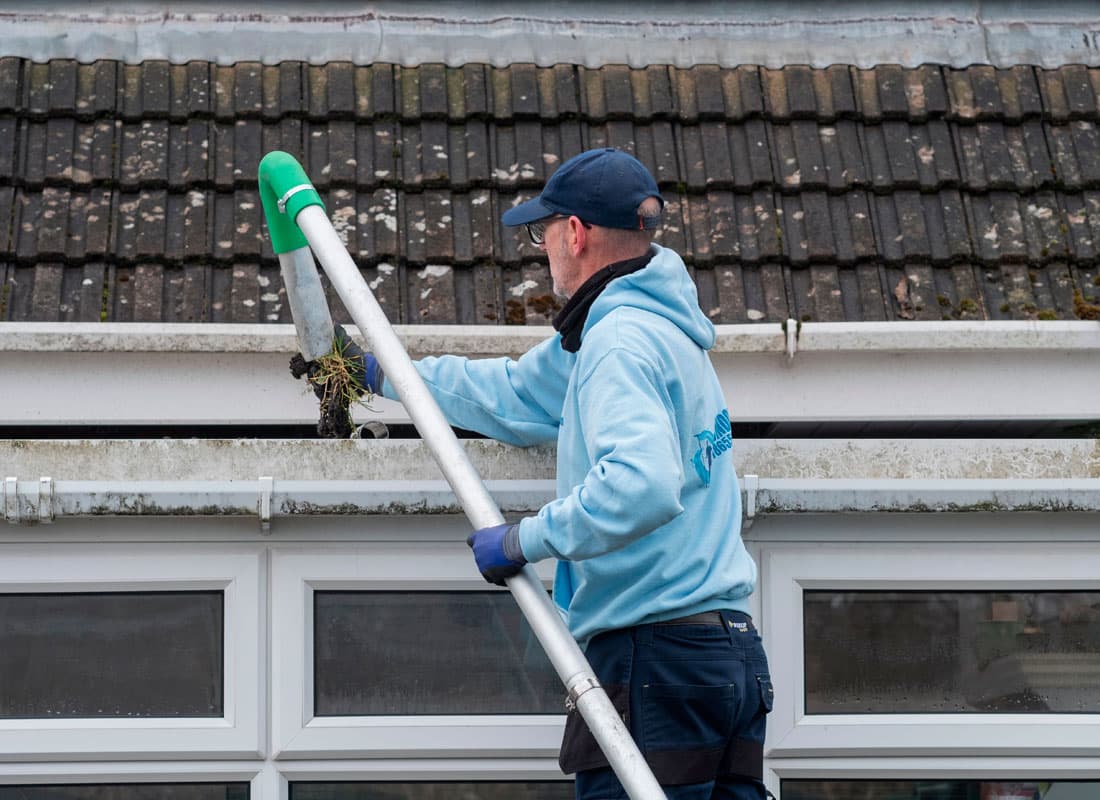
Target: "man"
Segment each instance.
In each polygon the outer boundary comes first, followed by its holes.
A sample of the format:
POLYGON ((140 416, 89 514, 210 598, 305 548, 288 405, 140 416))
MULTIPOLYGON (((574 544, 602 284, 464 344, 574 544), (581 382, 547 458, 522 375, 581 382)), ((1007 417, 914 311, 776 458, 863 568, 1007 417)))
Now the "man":
MULTIPOLYGON (((732 463, 730 417, 707 351, 715 342, 714 327, 699 308, 696 289, 679 256, 651 242, 664 205, 654 179, 638 160, 611 148, 587 151, 561 165, 539 196, 503 213, 505 226, 525 225, 533 243, 546 253, 556 292, 568 300, 553 322, 557 333, 518 359, 469 360, 456 356, 422 359, 416 366, 450 423, 517 445, 557 442, 557 498, 520 522, 475 531, 468 539, 481 573, 499 585, 529 562, 557 558, 553 597, 669 798, 764 798, 762 763, 765 718, 773 699, 766 656, 747 612, 757 570, 741 539, 740 495, 732 463)), ((569 713, 560 761, 563 771, 576 774, 576 796, 582 800, 627 797, 576 710, 569 713)), ((370 355, 365 356, 365 375, 389 397, 397 399, 370 355)))

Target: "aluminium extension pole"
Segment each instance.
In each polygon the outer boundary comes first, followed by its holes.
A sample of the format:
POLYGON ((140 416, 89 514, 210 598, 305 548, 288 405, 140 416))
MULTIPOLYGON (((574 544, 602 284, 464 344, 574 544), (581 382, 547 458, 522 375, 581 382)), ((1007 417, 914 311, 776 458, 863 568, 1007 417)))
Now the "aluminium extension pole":
MULTIPOLYGON (((390 381, 475 529, 501 524, 505 520, 410 359, 325 213, 319 196, 298 162, 291 155, 277 151, 267 154, 260 163, 259 178, 261 197, 275 252, 282 255, 310 247, 390 381)), ((665 800, 665 796, 623 722, 561 618, 530 564, 506 583, 575 704, 632 800, 665 800)), ((295 260, 299 269, 305 262, 300 253, 295 260)), ((292 302, 292 313, 299 313, 292 302)))

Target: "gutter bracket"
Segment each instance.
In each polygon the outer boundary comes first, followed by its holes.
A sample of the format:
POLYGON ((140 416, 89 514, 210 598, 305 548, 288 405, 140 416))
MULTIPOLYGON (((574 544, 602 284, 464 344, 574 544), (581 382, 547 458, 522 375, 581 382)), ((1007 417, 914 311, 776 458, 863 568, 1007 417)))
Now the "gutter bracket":
POLYGON ((798 341, 800 335, 801 325, 801 321, 789 317, 782 325, 786 340, 786 353, 789 361, 793 359, 797 351, 798 341))
POLYGON ((10 476, 4 479, 3 486, 3 496, 4 514, 7 521, 12 524, 16 524, 20 522, 18 487, 18 477, 10 476))
POLYGON ((270 535, 271 529, 271 503, 273 491, 273 478, 269 476, 261 476, 259 479, 259 503, 258 510, 260 521, 261 535, 270 535))
POLYGON ((46 524, 53 523, 55 520, 53 505, 54 489, 54 485, 51 477, 44 476, 39 478, 38 489, 38 514, 37 521, 41 524, 46 524))
POLYGON ((742 528, 746 530, 751 527, 756 516, 757 506, 757 496, 759 488, 759 477, 753 474, 743 476, 743 480, 745 492, 745 502, 743 512, 742 528))

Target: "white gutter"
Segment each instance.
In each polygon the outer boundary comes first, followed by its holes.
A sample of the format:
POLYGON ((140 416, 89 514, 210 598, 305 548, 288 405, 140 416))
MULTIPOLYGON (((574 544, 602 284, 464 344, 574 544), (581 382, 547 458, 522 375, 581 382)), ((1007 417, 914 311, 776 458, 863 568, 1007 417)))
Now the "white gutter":
MULTIPOLYGON (((948 352, 1053 350, 1077 352, 1100 352, 1100 321, 943 321, 804 323, 792 320, 782 323, 716 325, 717 338, 711 353, 787 353, 789 328, 794 327, 795 352, 948 352)), ((115 323, 0 322, 0 352, 294 353, 297 348, 294 326, 285 324, 115 323)), ((392 326, 411 354, 459 353, 478 356, 517 356, 555 333, 550 326, 448 325, 396 325, 392 326)), ((353 324, 344 327, 357 338, 359 332, 353 324)))
MULTIPOLYGON (((2 507, 8 523, 49 523, 60 517, 143 516, 257 516, 265 531, 274 517, 387 514, 459 514, 462 510, 445 481, 275 481, 268 477, 252 481, 54 481, 48 477, 28 481, 9 477, 3 481, 2 507)), ((760 479, 752 475, 742 478, 746 522, 766 514, 877 512, 997 512, 1005 511, 1100 512, 1100 479, 980 480, 814 480, 760 479)), ((534 511, 554 497, 554 482, 549 480, 486 481, 487 488, 505 513, 534 511)))
MULTIPOLYGON (((740 422, 1040 420, 1095 420, 1100 418, 1100 321, 999 322, 791 323, 719 326, 711 354, 733 417, 740 422)), ((207 425, 316 424, 316 398, 288 374, 287 362, 297 348, 293 326, 176 324, 0 323, 0 425, 207 425)), ((518 356, 552 333, 550 328, 510 326, 396 326, 398 337, 414 357, 453 352, 477 357, 518 356)), ((357 421, 408 422, 400 404, 377 398, 374 413, 357 409, 357 421)))

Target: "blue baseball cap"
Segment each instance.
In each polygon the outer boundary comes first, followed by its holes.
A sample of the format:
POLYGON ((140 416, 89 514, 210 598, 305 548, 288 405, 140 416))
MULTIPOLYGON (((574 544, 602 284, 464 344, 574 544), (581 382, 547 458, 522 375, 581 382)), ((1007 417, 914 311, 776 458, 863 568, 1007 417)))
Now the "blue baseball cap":
POLYGON ((585 222, 602 227, 622 229, 655 228, 659 217, 640 218, 638 207, 651 196, 663 202, 655 180, 646 167, 631 155, 613 148, 603 148, 584 152, 568 160, 551 176, 540 195, 502 214, 502 222, 507 226, 519 226, 557 215, 577 216, 585 222))

